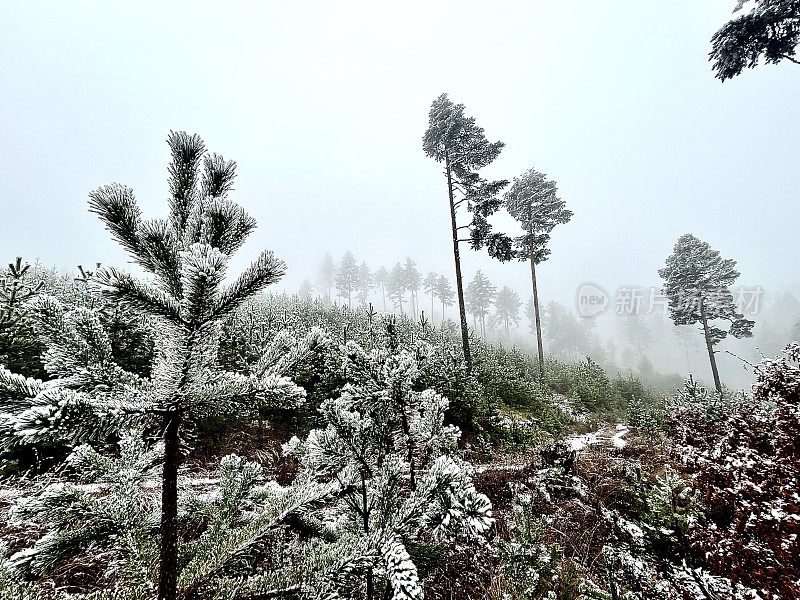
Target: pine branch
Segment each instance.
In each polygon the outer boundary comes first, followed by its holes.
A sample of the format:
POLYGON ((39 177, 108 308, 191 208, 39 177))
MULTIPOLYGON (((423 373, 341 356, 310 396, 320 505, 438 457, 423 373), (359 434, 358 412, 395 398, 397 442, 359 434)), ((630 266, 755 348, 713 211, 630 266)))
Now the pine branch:
POLYGON ((101 270, 95 277, 96 281, 104 287, 103 293, 113 301, 121 302, 146 315, 161 316, 177 324, 183 324, 180 312, 180 305, 174 297, 152 286, 139 281, 130 275, 119 271, 112 267, 101 270))
POLYGON ((333 495, 336 485, 309 483, 298 490, 288 490, 283 498, 275 498, 266 511, 242 528, 215 531, 213 536, 206 535, 194 556, 182 572, 180 577, 186 596, 190 597, 204 585, 223 572, 229 565, 245 556, 263 543, 268 536, 291 516, 305 511, 333 495))
POLYGON ((171 150, 172 160, 168 168, 169 176, 169 186, 171 197, 169 202, 172 222, 177 232, 183 232, 192 206, 196 199, 197 191, 198 170, 201 157, 205 152, 205 144, 197 134, 190 135, 185 132, 175 132, 171 131, 167 140, 171 150))
POLYGON ((213 199, 204 204, 201 241, 217 248, 225 254, 230 255, 237 251, 243 244, 248 236, 256 228, 256 221, 242 207, 227 199, 213 199))
POLYGON ((105 185, 90 193, 89 198, 90 212, 96 213, 115 239, 132 255, 137 259, 147 257, 142 254, 140 241, 137 235, 137 231, 141 221, 141 212, 136 202, 133 190, 121 184, 114 183, 109 185, 105 185))
POLYGON ((286 271, 285 263, 274 256, 272 251, 263 251, 259 258, 247 268, 227 290, 223 291, 215 304, 213 311, 214 316, 218 318, 229 314, 249 298, 269 285, 276 282, 282 278, 286 271))
POLYGON ((33 398, 42 390, 42 382, 39 380, 25 377, 11 372, 0 365, 0 408, 4 411, 8 411, 15 407, 27 406, 29 403, 29 399, 33 398))
POLYGON ((214 153, 213 155, 204 157, 204 175, 202 185, 204 195, 210 198, 218 198, 223 197, 229 192, 233 190, 233 185, 236 174, 236 161, 227 161, 221 156, 214 153))
POLYGON ((153 273, 166 283, 173 296, 181 298, 182 290, 179 275, 180 270, 179 247, 179 241, 176 237, 174 231, 164 219, 155 219, 142 222, 138 230, 138 235, 143 256, 137 259, 137 262, 153 273))

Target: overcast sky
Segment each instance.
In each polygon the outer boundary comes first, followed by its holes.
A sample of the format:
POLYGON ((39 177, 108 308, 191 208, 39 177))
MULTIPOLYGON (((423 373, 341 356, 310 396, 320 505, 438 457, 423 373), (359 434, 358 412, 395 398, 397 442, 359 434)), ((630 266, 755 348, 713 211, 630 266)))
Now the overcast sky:
MULTIPOLYGON (((622 285, 658 285, 658 270, 679 235, 691 231, 740 264, 742 284, 797 290, 800 169, 800 67, 789 63, 758 68, 723 84, 714 78, 708 62, 709 38, 731 15, 735 0, 432 2, 309 2, 213 3, 7 2, 0 6, 0 260, 21 256, 72 270, 77 263, 120 265, 127 259, 87 208, 87 192, 113 180, 133 187, 147 217, 165 215, 167 134, 171 128, 200 133, 210 149, 239 162, 239 176, 234 197, 258 219, 259 227, 236 258, 240 268, 263 248, 272 249, 289 264, 285 285, 294 288, 306 277, 313 278, 325 250, 338 258, 348 249, 374 267, 414 256, 423 271, 453 272, 445 182, 439 167, 420 148, 431 101, 444 90, 477 118, 489 137, 507 144, 489 174, 510 179, 532 166, 554 178, 575 218, 554 232, 551 260, 540 268, 542 296, 572 303, 578 286, 590 280, 610 290, 622 285)), ((481 267, 497 285, 509 284, 527 296, 530 274, 525 264, 501 264, 467 251, 464 265, 468 277, 481 267)))

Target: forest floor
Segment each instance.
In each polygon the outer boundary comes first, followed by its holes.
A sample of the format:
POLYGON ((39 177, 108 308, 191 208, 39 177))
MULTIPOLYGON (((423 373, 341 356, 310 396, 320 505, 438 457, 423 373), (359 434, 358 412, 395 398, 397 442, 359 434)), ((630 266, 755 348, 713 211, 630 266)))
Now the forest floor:
MULTIPOLYGON (((671 456, 669 442, 664 436, 644 434, 623 424, 603 424, 592 429, 585 423, 577 423, 576 429, 554 442, 517 450, 499 451, 491 461, 475 465, 474 477, 476 488, 491 499, 495 521, 493 539, 477 549, 474 544, 455 545, 444 565, 431 563, 431 578, 425 577, 425 560, 420 561, 427 600, 462 599, 497 600, 508 597, 507 565, 502 560, 503 543, 518 543, 520 528, 536 532, 533 541, 537 555, 556 557, 556 578, 577 573, 589 589, 608 590, 611 585, 636 592, 640 598, 697 599, 732 597, 729 583, 717 581, 681 562, 680 543, 675 532, 643 512, 644 492, 675 473, 680 485, 690 488, 691 480, 680 484, 680 467, 671 456), (609 584, 609 571, 615 572, 615 583, 609 584)), ((8 519, 8 510, 22 497, 36 495, 48 485, 64 480, 64 473, 53 472, 33 478, 13 477, 0 481, 0 537, 12 553, 26 547, 45 532, 32 530, 8 519)), ((287 432, 276 430, 266 433, 262 429, 226 443, 226 450, 246 455, 255 446, 260 448, 258 459, 265 464, 265 475, 284 484, 292 480, 296 465, 280 456, 280 446, 287 432)), ((181 470, 179 484, 189 496, 196 497, 213 492, 219 484, 213 458, 193 457, 181 470)), ((68 566, 68 572, 55 572, 49 583, 54 589, 73 589, 74 582, 85 582, 78 572, 91 566, 78 561, 68 566)))
MULTIPOLYGON (((492 500, 496 536, 506 542, 518 540, 521 528, 535 532, 533 541, 540 556, 557 557, 556 575, 549 570, 547 575, 563 581, 577 573, 588 589, 609 591, 613 585, 621 598, 624 591, 632 591, 642 598, 701 599, 731 597, 736 590, 727 580, 715 578, 686 564, 682 537, 655 508, 661 501, 672 502, 684 490, 691 490, 692 481, 685 475, 671 453, 669 441, 664 436, 645 434, 622 424, 601 424, 589 432, 573 432, 550 444, 530 448, 523 452, 500 453, 490 463, 476 465, 475 486, 492 500), (669 499, 659 497, 668 488, 669 499)), ((507 589, 500 558, 487 556, 453 561, 446 577, 426 593, 426 598, 502 598, 507 589), (476 566, 480 561, 493 565, 484 577, 464 576, 462 569, 476 566)))

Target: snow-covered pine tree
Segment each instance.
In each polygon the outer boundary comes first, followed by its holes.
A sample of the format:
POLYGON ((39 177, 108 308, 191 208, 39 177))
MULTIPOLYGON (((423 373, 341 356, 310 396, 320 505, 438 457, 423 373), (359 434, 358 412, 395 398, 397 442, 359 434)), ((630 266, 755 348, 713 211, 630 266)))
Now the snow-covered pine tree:
POLYGON ((467 310, 480 322, 482 335, 485 339, 485 320, 496 297, 496 288, 479 269, 472 280, 467 286, 466 293, 466 302, 467 310))
POLYGON ((366 306, 369 299, 370 291, 374 285, 373 276, 369 267, 365 261, 363 261, 359 268, 358 275, 358 288, 357 295, 359 302, 362 306, 366 306))
POLYGON ((330 303, 331 297, 331 290, 335 281, 337 271, 335 263, 331 255, 327 251, 319 268, 318 281, 322 290, 325 290, 327 299, 330 303))
POLYGON ((405 286, 411 295, 412 313, 416 321, 419 310, 418 307, 418 300, 417 296, 421 283, 421 275, 417 268, 416 262, 411 257, 407 257, 404 266, 405 286))
POLYGON ((387 312, 386 299, 386 289, 390 279, 390 276, 388 271, 384 266, 380 266, 375 272, 374 277, 374 282, 376 286, 380 286, 382 295, 383 311, 384 313, 387 312))
POLYGON ((380 585, 384 586, 383 598, 402 600, 422 598, 422 592, 416 567, 407 550, 408 543, 429 540, 446 540, 456 535, 477 535, 486 531, 492 522, 490 502, 472 485, 468 465, 455 457, 454 450, 460 432, 456 427, 443 424, 449 401, 432 390, 414 391, 414 385, 428 352, 426 345, 400 350, 390 319, 387 346, 367 351, 351 340, 345 347, 345 367, 349 383, 339 397, 325 401, 320 409, 325 427, 311 431, 304 442, 294 437, 285 447, 285 451, 300 458, 303 473, 312 478, 332 479, 338 482, 341 490, 336 507, 337 519, 331 529, 335 539, 330 545, 329 584, 337 589, 337 578, 356 572, 362 574, 361 589, 368 600, 378 597, 380 585))
POLYGON ((716 363, 714 346, 726 338, 729 333, 737 338, 751 337, 754 321, 745 319, 743 315, 737 312, 732 293, 729 288, 741 274, 735 268, 736 262, 731 259, 722 259, 718 250, 713 250, 709 244, 690 234, 684 234, 678 240, 664 267, 657 271, 664 281, 664 293, 668 300, 670 315, 675 325, 701 325, 711 366, 715 387, 718 393, 722 393, 722 387, 716 363), (713 326, 710 322, 715 320, 724 320, 730 323, 727 331, 713 326))
POLYGON ((15 261, 8 264, 8 268, 5 274, 0 275, 0 364, 16 372, 25 371, 24 375, 40 375, 41 366, 38 362, 38 355, 41 350, 26 318, 24 302, 40 292, 44 282, 31 282, 27 276, 31 265, 23 262, 21 257, 16 257, 15 261))
POLYGON ((503 142, 489 142, 482 128, 477 125, 474 117, 466 117, 464 104, 455 104, 443 93, 432 104, 429 114, 429 126, 423 137, 423 149, 426 155, 443 164, 447 183, 452 233, 457 290, 464 357, 468 373, 472 367, 460 255, 460 242, 469 242, 472 249, 477 250, 487 247, 489 255, 502 261, 508 261, 513 257, 511 239, 504 234, 492 231, 487 218, 500 208, 501 202, 498 196, 501 190, 509 183, 505 180, 488 181, 477 172, 494 161, 504 146, 503 142), (473 217, 470 223, 459 225, 457 218, 458 210, 463 204, 473 217), (467 238, 460 237, 465 229, 469 233, 467 238))
POLYGON ((445 316, 445 308, 453 305, 455 298, 455 293, 453 290, 449 279, 443 275, 440 275, 437 280, 435 288, 435 294, 441 303, 442 309, 442 322, 444 322, 445 316))
POLYGON ((518 326, 520 318, 519 310, 522 305, 522 302, 517 292, 505 285, 497 294, 495 302, 495 311, 497 316, 503 324, 507 342, 510 341, 510 325, 518 326))
POLYGON ((398 261, 390 272, 387 280, 388 296, 400 314, 403 314, 403 308, 404 294, 408 291, 407 284, 406 272, 403 266, 398 261))
POLYGON ((431 301, 431 310, 430 317, 432 321, 434 314, 434 309, 435 289, 438 278, 437 274, 433 272, 429 272, 425 277, 422 282, 422 286, 425 291, 429 296, 431 301))
POLYGON ((550 240, 550 234, 556 225, 566 223, 571 219, 573 213, 565 208, 565 202, 558 197, 556 183, 547 179, 545 175, 531 168, 514 181, 511 187, 504 196, 505 207, 511 216, 519 222, 525 234, 514 239, 515 253, 518 259, 530 263, 533 300, 534 318, 537 340, 540 377, 544 379, 544 360, 540 312, 536 271, 536 265, 546 261, 551 252, 547 246, 550 240))
POLYGON ((236 173, 236 164, 216 154, 209 154, 199 136, 172 131, 167 139, 173 157, 169 167, 169 216, 165 219, 143 220, 132 190, 120 184, 104 185, 90 194, 90 206, 116 239, 151 277, 147 282, 113 268, 101 269, 95 277, 109 298, 129 306, 151 320, 157 338, 151 385, 147 393, 135 398, 142 412, 159 416, 163 429, 164 456, 162 486, 158 598, 162 600, 175 599, 178 570, 178 469, 181 459, 181 438, 190 431, 194 422, 208 415, 252 409, 254 399, 299 402, 304 392, 285 378, 246 376, 221 371, 216 364, 222 320, 252 296, 282 277, 286 266, 267 250, 227 287, 223 284, 230 256, 239 249, 256 224, 254 219, 228 198, 236 173))
POLYGON ((352 293, 358 289, 359 277, 359 268, 355 258, 352 253, 348 250, 341 259, 335 278, 335 285, 338 297, 347 298, 348 308, 352 307, 352 293))

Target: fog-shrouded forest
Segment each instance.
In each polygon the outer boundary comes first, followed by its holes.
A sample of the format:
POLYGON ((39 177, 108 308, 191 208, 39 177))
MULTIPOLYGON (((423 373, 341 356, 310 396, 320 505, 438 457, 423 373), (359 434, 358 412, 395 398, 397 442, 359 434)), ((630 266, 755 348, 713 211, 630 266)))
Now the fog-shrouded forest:
POLYGON ((797 255, 800 4, 789 0, 720 0, 659 5, 626 0, 613 5, 524 3, 334 4, 28 4, 0 8, 5 88, 0 220, 0 600, 789 600, 800 597, 800 287, 797 255))

